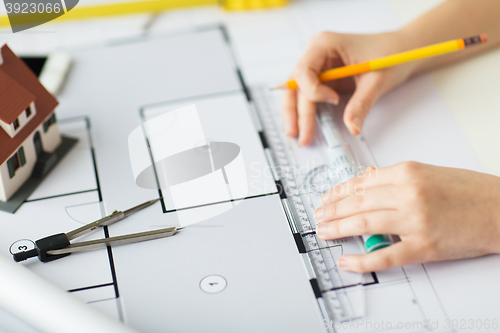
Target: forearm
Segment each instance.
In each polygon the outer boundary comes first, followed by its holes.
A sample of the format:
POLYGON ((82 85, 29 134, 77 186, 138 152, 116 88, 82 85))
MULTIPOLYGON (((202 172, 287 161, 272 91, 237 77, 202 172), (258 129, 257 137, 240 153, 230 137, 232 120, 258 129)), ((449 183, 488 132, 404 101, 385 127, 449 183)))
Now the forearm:
POLYGON ((406 48, 415 48, 449 40, 469 37, 483 33, 488 34, 488 42, 482 45, 476 46, 454 53, 433 58, 422 60, 415 63, 413 73, 416 74, 450 62, 465 58, 477 53, 483 52, 487 49, 500 45, 500 0, 449 0, 425 14, 401 29, 399 33, 402 40, 406 48))

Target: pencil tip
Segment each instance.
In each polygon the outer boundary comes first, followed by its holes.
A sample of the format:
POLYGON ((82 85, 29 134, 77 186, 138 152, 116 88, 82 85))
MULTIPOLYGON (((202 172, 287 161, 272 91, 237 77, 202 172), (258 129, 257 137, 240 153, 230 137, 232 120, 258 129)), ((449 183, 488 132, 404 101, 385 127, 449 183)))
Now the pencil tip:
POLYGON ((287 85, 285 84, 280 85, 275 87, 270 88, 271 91, 276 90, 282 89, 286 89, 287 87, 287 85))

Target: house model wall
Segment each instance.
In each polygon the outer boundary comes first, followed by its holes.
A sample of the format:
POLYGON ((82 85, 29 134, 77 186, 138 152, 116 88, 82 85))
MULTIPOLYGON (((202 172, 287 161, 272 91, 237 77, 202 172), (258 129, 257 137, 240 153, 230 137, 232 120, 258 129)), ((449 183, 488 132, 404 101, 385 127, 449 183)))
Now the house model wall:
POLYGON ((16 56, 5 44, 0 49, 0 201, 7 201, 32 175, 35 168, 40 165, 40 161, 60 145, 61 139, 54 111, 59 102, 43 87, 36 76, 21 59, 16 56))

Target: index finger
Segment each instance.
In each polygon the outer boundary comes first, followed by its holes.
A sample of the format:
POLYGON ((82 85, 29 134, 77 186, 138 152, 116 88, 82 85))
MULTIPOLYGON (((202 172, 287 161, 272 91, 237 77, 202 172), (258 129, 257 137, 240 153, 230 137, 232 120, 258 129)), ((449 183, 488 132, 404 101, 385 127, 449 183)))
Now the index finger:
POLYGON ((309 101, 300 90, 298 93, 298 118, 299 138, 298 140, 300 145, 305 146, 309 145, 314 140, 316 123, 315 119, 316 107, 316 103, 309 101))
POLYGON ((363 193, 366 189, 378 186, 393 184, 393 172, 390 167, 382 168, 376 168, 373 166, 369 166, 364 173, 357 176, 343 183, 336 185, 324 193, 321 198, 321 202, 325 205, 331 203, 341 200, 351 195, 363 193))
POLYGON ((282 100, 283 108, 283 116, 286 128, 286 133, 288 136, 295 137, 298 135, 298 124, 297 117, 298 119, 297 110, 297 90, 287 90, 283 92, 282 100))

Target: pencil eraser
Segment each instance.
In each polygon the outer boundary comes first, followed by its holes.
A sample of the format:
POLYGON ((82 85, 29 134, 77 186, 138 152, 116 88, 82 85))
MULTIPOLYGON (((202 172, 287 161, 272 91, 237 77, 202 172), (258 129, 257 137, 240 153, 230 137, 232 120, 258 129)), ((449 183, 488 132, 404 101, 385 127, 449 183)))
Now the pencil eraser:
POLYGON ((480 34, 481 43, 486 43, 488 39, 487 36, 487 34, 480 34))

